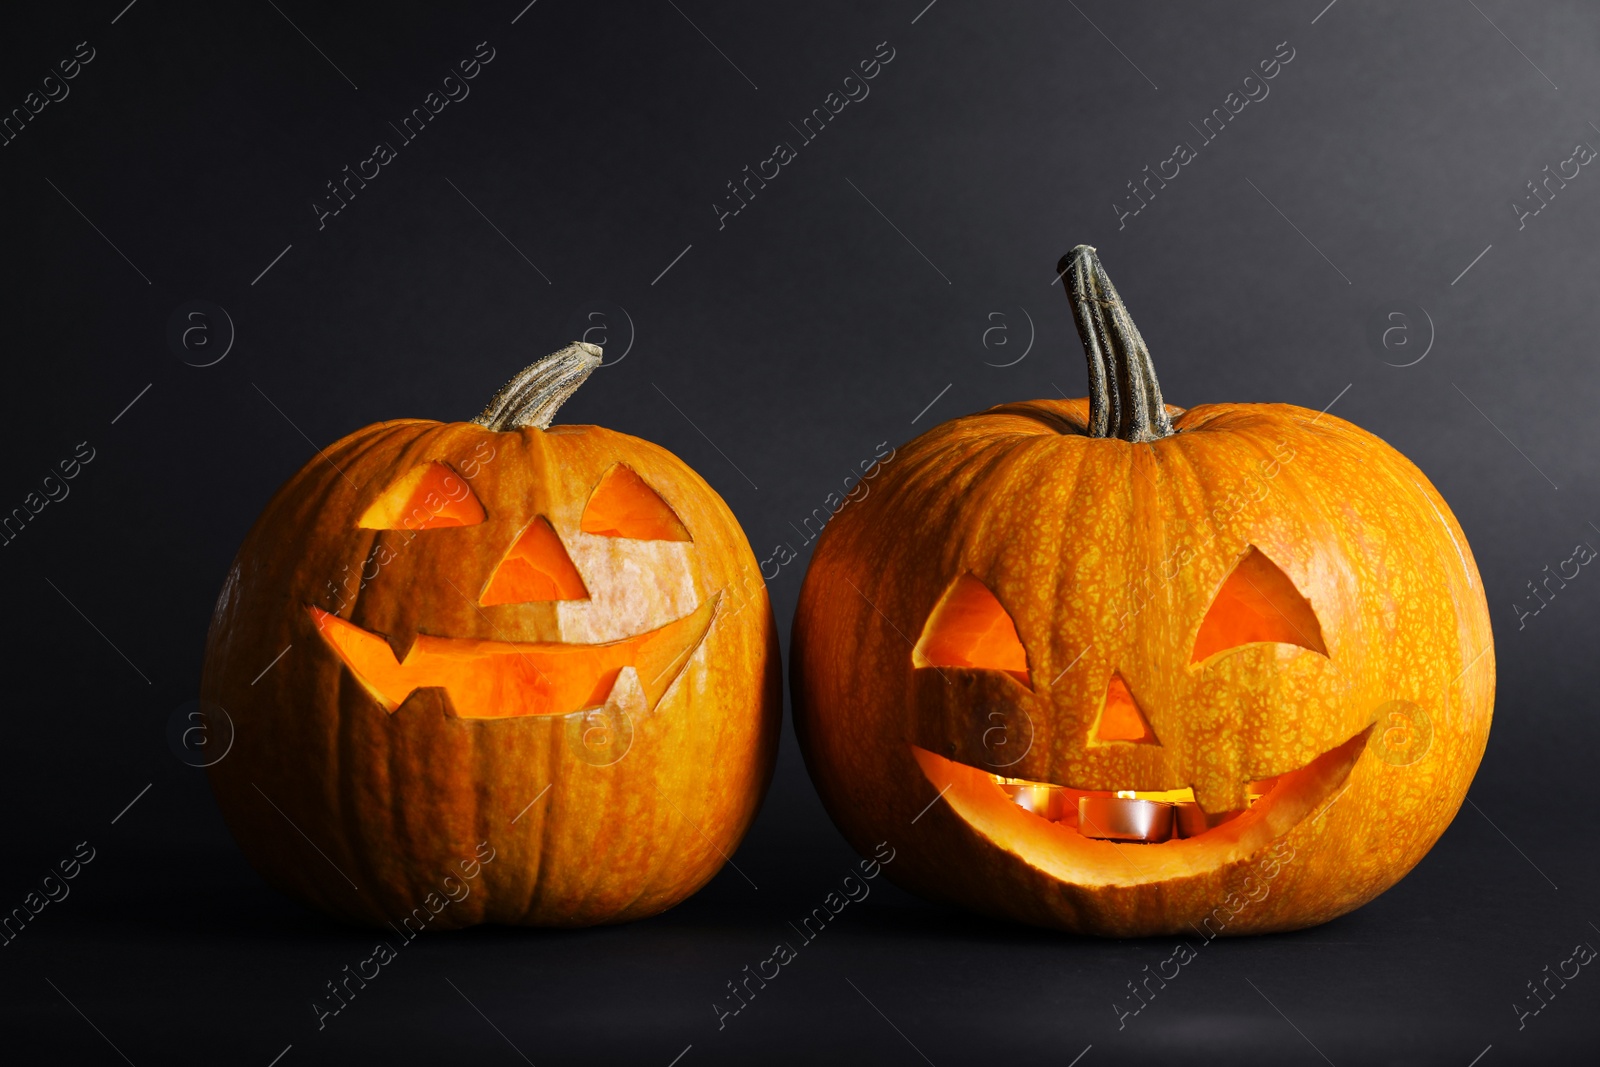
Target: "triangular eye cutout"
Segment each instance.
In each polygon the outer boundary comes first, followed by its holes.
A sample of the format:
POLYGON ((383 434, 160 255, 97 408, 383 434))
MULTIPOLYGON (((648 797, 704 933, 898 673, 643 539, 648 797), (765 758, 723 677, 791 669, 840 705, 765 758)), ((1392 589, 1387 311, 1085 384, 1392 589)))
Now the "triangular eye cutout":
POLYGON ((947 590, 930 615, 912 655, 914 667, 956 667, 1000 670, 1010 674, 1025 686, 1029 684, 1027 656, 1012 619, 988 587, 969 573, 957 578, 947 590))
POLYGON ((671 507, 630 468, 618 463, 606 472, 586 505, 579 527, 584 532, 604 536, 643 540, 692 541, 690 535, 671 507))
POLYGON ((486 519, 484 509, 462 476, 441 461, 418 464, 387 488, 362 515, 357 524, 360 529, 423 530, 480 524, 486 519))
POLYGON ((588 599, 589 594, 569 555, 546 519, 538 517, 524 530, 494 573, 480 600, 481 605, 588 599))
POLYGON ((1252 545, 1220 588, 1201 625, 1190 662, 1198 663, 1214 655, 1249 643, 1274 642, 1293 644, 1327 655, 1318 619, 1311 605, 1282 570, 1252 545))
POLYGON ((1123 678, 1114 672, 1110 680, 1103 705, 1090 736, 1092 744, 1124 742, 1159 744, 1153 730, 1123 678))

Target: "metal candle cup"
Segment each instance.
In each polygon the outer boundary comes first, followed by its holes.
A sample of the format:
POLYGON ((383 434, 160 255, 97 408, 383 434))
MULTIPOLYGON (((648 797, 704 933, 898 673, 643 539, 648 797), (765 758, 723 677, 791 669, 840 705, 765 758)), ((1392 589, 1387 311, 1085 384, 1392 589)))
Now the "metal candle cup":
POLYGON ((1173 806, 1169 803, 1119 797, 1081 796, 1078 803, 1080 832, 1085 836, 1105 840, 1151 843, 1166 841, 1173 835, 1173 806))
POLYGON ((1026 810, 1034 814, 1052 821, 1060 821, 1065 814, 1063 795, 1061 790, 1048 784, 1008 784, 1003 787, 1011 796, 1014 803, 1026 810))

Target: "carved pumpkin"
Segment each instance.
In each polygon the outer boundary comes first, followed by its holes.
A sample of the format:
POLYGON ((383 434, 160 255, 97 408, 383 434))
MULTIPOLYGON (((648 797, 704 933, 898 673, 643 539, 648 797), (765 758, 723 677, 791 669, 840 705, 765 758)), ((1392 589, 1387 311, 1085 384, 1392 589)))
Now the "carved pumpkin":
POLYGON ((469 890, 430 919, 431 929, 481 924, 581 925, 646 917, 678 903, 706 882, 739 844, 770 778, 782 712, 777 636, 755 559, 735 518, 714 490, 679 459, 656 445, 597 426, 549 426, 556 409, 600 363, 599 347, 577 343, 524 371, 472 423, 394 420, 361 429, 326 449, 279 490, 240 548, 217 603, 207 644, 202 699, 227 710, 236 727, 234 751, 209 769, 217 801, 245 854, 272 884, 311 905, 356 921, 393 922, 446 895, 445 877, 469 890), (480 842, 494 859, 466 884, 457 867, 477 855, 480 842))
POLYGON ((1092 249, 1081 245, 1060 264, 1089 361, 1090 397, 1007 404, 937 426, 902 449, 871 495, 827 526, 806 576, 795 621, 792 668, 797 732, 812 776, 835 822, 860 851, 889 839, 899 852, 890 877, 921 894, 1032 923, 1109 936, 1270 932, 1321 923, 1367 902, 1400 879, 1430 849, 1460 805, 1487 743, 1495 668, 1484 592, 1463 533, 1440 495, 1412 463, 1377 438, 1336 417, 1284 404, 1211 404, 1184 411, 1163 404, 1146 348, 1092 249))

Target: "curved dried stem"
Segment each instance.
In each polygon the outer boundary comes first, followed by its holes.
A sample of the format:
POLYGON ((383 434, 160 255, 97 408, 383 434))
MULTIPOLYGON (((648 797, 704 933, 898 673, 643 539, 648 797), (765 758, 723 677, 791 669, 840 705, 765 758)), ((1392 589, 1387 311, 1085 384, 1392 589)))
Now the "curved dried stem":
POLYGON ((599 346, 584 342, 574 342, 528 367, 508 382, 472 421, 495 431, 507 431, 529 426, 548 429, 558 409, 601 364, 602 350, 599 346))
POLYGON ((1090 391, 1090 435, 1097 437, 1116 437, 1129 442, 1153 441, 1175 432, 1165 408, 1148 349, 1104 269, 1093 246, 1078 245, 1057 264, 1072 305, 1075 322, 1086 353, 1090 391))

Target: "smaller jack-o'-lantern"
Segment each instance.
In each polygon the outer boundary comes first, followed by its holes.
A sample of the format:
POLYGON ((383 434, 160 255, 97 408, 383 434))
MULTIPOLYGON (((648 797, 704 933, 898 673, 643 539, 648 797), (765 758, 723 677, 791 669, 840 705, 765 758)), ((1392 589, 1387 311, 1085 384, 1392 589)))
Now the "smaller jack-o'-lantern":
POLYGON ((556 410, 601 362, 599 347, 574 343, 515 377, 473 423, 395 420, 364 428, 329 447, 281 488, 245 539, 218 600, 207 645, 202 699, 227 710, 236 726, 233 752, 210 768, 213 791, 246 857, 276 886, 316 907, 358 921, 450 928, 484 922, 575 926, 645 917, 670 907, 706 883, 738 845, 770 780, 782 709, 776 632, 757 563, 737 522, 716 491, 662 447, 597 426, 550 426, 556 410))
POLYGON ((1079 932, 1119 936, 1191 931, 1205 937, 1296 928, 1324 921, 1373 899, 1415 866, 1455 815, 1486 746, 1495 670, 1484 591, 1465 539, 1444 501, 1416 467, 1379 439, 1336 417, 1283 404, 1209 404, 1185 411, 1164 405, 1146 347, 1092 249, 1081 245, 1060 265, 1091 371, 1089 398, 1012 403, 939 425, 904 447, 869 497, 827 525, 810 564, 795 617, 792 668, 796 728, 809 769, 834 820, 858 850, 889 839, 900 855, 889 875, 910 889, 994 914, 1079 932))

